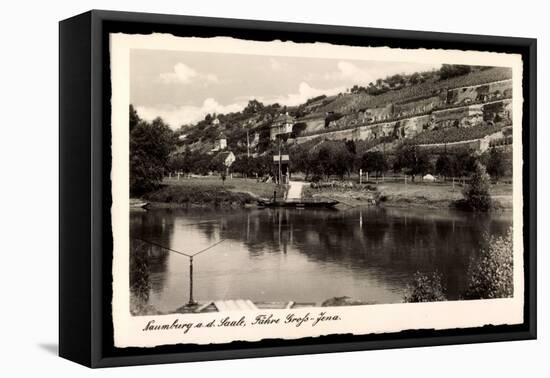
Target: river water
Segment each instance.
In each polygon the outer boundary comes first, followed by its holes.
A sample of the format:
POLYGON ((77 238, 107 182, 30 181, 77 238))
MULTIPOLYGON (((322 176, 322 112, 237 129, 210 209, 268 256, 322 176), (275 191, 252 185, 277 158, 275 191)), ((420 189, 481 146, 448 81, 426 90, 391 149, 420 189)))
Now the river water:
MULTIPOLYGON (((173 209, 130 212, 131 237, 149 241, 188 254, 193 254, 223 239, 221 243, 194 257, 193 291, 195 300, 244 299, 261 302, 279 301, 320 302, 333 297, 347 296, 362 301, 376 303, 392 303, 401 302, 414 273, 440 271, 449 299, 456 299, 465 289, 467 268, 471 257, 475 257, 483 243, 484 235, 504 235, 512 223, 511 212, 483 216, 446 210, 402 209, 367 207, 344 211, 277 209, 254 209, 230 210, 208 209, 173 209)), ((171 312, 189 301, 189 257, 157 247, 137 248, 136 244, 147 245, 133 239, 131 246, 131 264, 139 267, 132 273, 131 282, 140 282, 147 292, 146 301, 160 312, 171 312), (149 250, 135 263, 139 248, 149 250)))

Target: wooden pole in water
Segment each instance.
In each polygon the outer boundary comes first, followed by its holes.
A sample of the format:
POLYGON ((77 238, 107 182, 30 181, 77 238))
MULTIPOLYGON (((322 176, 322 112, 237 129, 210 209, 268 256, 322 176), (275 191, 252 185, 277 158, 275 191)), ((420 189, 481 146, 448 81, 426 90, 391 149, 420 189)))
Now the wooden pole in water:
POLYGON ((191 255, 189 258, 189 277, 190 281, 189 292, 189 299, 188 306, 193 306, 197 304, 194 300, 193 295, 193 258, 191 255))

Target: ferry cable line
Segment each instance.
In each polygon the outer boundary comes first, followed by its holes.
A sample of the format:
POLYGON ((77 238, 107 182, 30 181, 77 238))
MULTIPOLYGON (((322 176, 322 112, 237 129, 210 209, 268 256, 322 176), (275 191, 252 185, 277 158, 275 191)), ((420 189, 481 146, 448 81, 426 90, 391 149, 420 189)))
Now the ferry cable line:
POLYGON ((162 245, 151 241, 140 238, 135 237, 131 238, 133 239, 164 249, 189 258, 189 300, 186 306, 190 307, 195 306, 198 304, 193 297, 193 258, 198 255, 207 251, 213 248, 221 243, 227 239, 221 239, 215 243, 192 254, 185 253, 162 245))

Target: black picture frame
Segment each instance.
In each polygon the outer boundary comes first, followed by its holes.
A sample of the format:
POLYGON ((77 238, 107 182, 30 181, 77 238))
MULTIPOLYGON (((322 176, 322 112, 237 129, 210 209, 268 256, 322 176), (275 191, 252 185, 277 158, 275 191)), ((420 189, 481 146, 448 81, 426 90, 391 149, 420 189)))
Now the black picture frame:
POLYGON ((536 338, 537 321, 536 316, 536 101, 537 84, 536 75, 537 56, 535 39, 319 25, 107 11, 94 10, 60 22, 59 27, 59 147, 59 213, 59 356, 90 367, 100 367, 319 353, 531 339, 536 338), (386 46, 404 48, 436 48, 489 51, 521 54, 523 61, 523 180, 524 208, 523 217, 525 289, 524 322, 519 325, 488 326, 468 329, 407 331, 385 334, 328 336, 295 340, 265 340, 258 342, 236 342, 220 345, 175 345, 150 348, 114 348, 113 343, 113 326, 111 317, 112 253, 110 174, 111 155, 110 146, 110 83, 108 34, 114 32, 148 34, 154 32, 165 32, 180 36, 227 36, 264 41, 278 39, 299 42, 321 42, 365 46, 386 46))

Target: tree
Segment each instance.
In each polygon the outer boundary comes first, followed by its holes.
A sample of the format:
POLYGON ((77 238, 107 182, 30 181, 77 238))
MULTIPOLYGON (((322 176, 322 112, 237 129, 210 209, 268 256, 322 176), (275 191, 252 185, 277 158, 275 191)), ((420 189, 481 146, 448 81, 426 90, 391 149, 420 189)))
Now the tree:
POLYGON ((440 79, 443 80, 450 78, 467 74, 471 72, 471 66, 465 65, 457 65, 443 64, 440 70, 440 79))
POLYGON ((450 158, 447 153, 446 153, 439 155, 437 160, 436 163, 435 169, 437 174, 442 175, 446 180, 448 176, 449 177, 454 175, 454 171, 452 162, 450 158))
POLYGON ((310 160, 308 159, 309 149, 305 148, 303 144, 299 144, 292 147, 290 151, 290 159, 292 166, 292 170, 296 172, 300 172, 304 173, 306 179, 308 178, 311 168, 310 160))
POLYGON ((259 140, 258 145, 257 147, 259 152, 263 152, 267 150, 269 147, 271 142, 270 139, 270 128, 271 122, 267 123, 259 129, 259 140))
POLYGON ((254 159, 245 155, 239 155, 241 156, 237 156, 234 162, 231 167, 234 172, 236 172, 240 173, 244 176, 250 176, 254 174, 255 170, 254 163, 254 159))
POLYGON ((487 161, 487 171, 492 178, 497 182, 504 175, 505 171, 504 159, 502 151, 499 150, 494 147, 490 149, 489 154, 487 161))
POLYGON ((452 161, 452 168, 454 175, 461 177, 468 176, 474 172, 476 166, 477 160, 476 156, 471 153, 467 151, 461 151, 454 155, 454 159, 452 161))
POLYGON ((414 181, 416 176, 420 174, 422 176, 427 173, 432 169, 432 165, 430 161, 429 156, 427 153, 416 146, 412 145, 402 145, 397 151, 396 160, 394 164, 394 170, 404 170, 404 172, 412 177, 412 181, 414 181))
POLYGON ((474 170, 470 178, 470 182, 465 188, 463 192, 465 204, 468 209, 475 211, 488 211, 491 207, 491 198, 489 193, 490 183, 490 178, 486 171, 485 167, 480 162, 476 162, 474 170))
POLYGON ((132 104, 130 104, 129 107, 129 122, 130 132, 142 121, 132 104))
POLYGON ((356 153, 357 147, 356 149, 356 144, 354 140, 347 140, 344 142, 347 149, 351 154, 355 155, 356 153))
POLYGON ((331 168, 333 159, 332 152, 326 143, 317 149, 310 152, 308 159, 311 165, 313 172, 318 175, 323 176, 329 177, 332 172, 331 168))
POLYGON ((348 149, 345 143, 338 141, 326 141, 307 152, 308 167, 313 173, 320 176, 324 176, 328 179, 332 175, 339 175, 342 179, 345 174, 349 174, 353 168, 355 157, 348 149))
POLYGON ((346 144, 336 142, 329 145, 333 159, 330 165, 330 171, 335 174, 343 178, 345 174, 349 174, 353 168, 354 158, 354 154, 351 153, 346 144))
POLYGON ((297 137, 301 135, 306 129, 307 128, 307 124, 304 122, 297 122, 299 123, 295 123, 292 128, 292 137, 296 138, 297 137))
POLYGON ((265 174, 270 174, 272 171, 273 165, 273 161, 271 155, 262 155, 254 159, 254 169, 256 173, 260 176, 267 175, 265 174))
POLYGON ((157 118, 151 123, 141 121, 133 128, 130 134, 130 190, 131 194, 140 195, 155 188, 162 179, 168 166, 170 154, 176 146, 176 139, 171 129, 163 122, 161 118, 157 118))
POLYGON ((243 114, 253 114, 258 112, 264 109, 264 105, 260 102, 255 99, 253 99, 249 101, 246 107, 243 111, 243 114))
POLYGON ((369 151, 362 155, 360 164, 361 168, 365 171, 370 173, 374 172, 378 176, 387 170, 388 166, 386 159, 383 153, 379 151, 369 151))
POLYGON ((199 152, 191 154, 190 158, 192 170, 197 174, 204 175, 208 174, 210 170, 211 158, 208 154, 199 152))
POLYGON ((414 72, 409 78, 409 82, 413 85, 415 85, 419 83, 421 79, 421 75, 418 72, 414 72))

